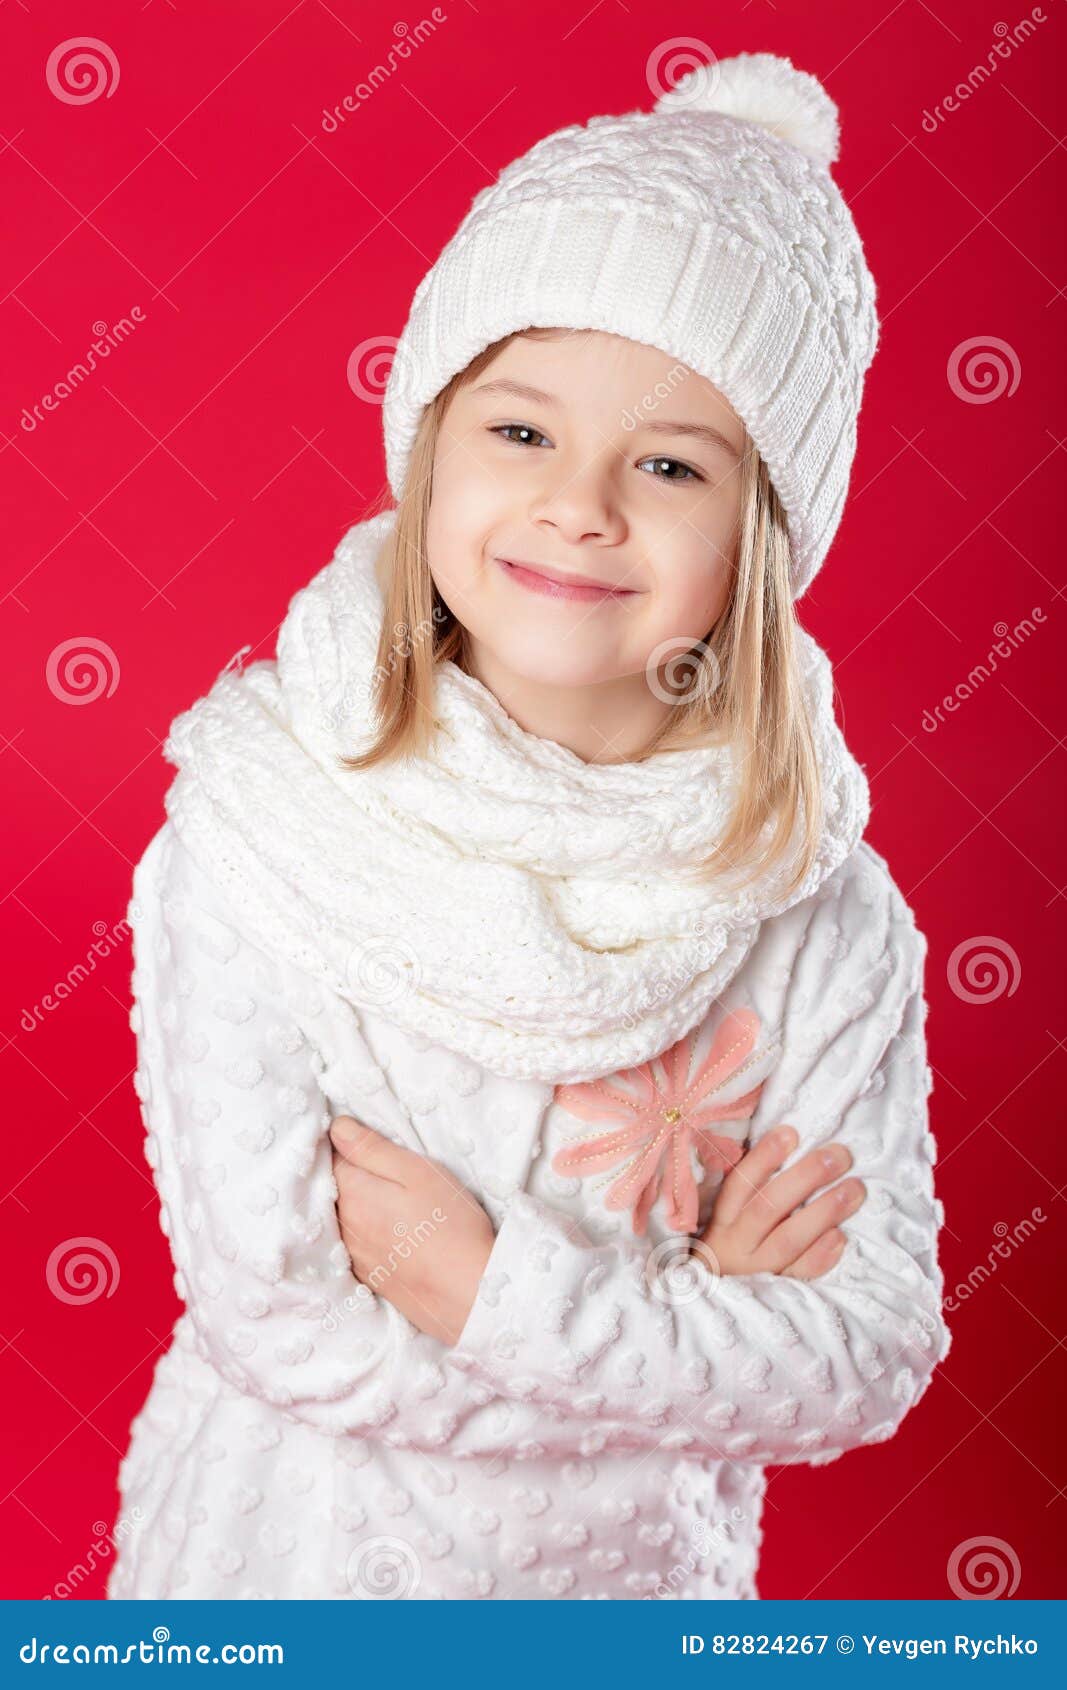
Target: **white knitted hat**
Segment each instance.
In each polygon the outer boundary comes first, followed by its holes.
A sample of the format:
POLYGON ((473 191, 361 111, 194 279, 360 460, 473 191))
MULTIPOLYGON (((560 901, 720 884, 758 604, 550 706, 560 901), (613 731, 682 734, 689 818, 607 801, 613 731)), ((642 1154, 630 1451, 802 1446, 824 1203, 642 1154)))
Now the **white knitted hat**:
POLYGON ((830 173, 839 145, 838 109, 818 80, 775 54, 746 54, 694 67, 656 99, 654 111, 595 117, 546 136, 476 195, 460 227, 417 287, 386 385, 383 413, 387 475, 398 500, 424 406, 485 347, 508 334, 536 325, 601 330, 657 347, 714 383, 746 424, 786 510, 792 544, 794 598, 801 596, 825 558, 842 514, 854 453, 863 382, 878 341, 875 288, 851 214, 830 173))

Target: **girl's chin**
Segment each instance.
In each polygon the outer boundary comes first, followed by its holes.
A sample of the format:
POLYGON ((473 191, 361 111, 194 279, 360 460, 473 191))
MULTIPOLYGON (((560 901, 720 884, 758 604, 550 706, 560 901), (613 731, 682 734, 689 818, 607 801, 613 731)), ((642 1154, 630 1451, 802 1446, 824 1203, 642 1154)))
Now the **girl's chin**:
MULTIPOLYGON (((503 686, 508 679, 517 685, 536 686, 552 689, 573 689, 597 687, 625 679, 614 666, 561 666, 558 661, 552 662, 545 656, 523 652, 491 651, 483 645, 483 651, 487 652, 492 672, 503 686)), ((631 680, 644 682, 644 675, 630 676, 631 680)))

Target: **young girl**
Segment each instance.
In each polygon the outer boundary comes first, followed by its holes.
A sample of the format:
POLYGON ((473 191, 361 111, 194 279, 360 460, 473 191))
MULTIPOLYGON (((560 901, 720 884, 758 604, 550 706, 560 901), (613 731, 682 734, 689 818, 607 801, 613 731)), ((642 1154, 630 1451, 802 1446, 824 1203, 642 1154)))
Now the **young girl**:
POLYGON ((598 118, 547 137, 485 189, 416 294, 385 393, 386 457, 397 505, 356 524, 287 611, 274 660, 227 671, 170 729, 168 817, 134 872, 136 1082, 184 1312, 157 1369, 120 1472, 124 1534, 110 1597, 754 1598, 767 1464, 824 1462, 891 1437, 946 1353, 927 1099, 923 938, 883 859, 864 841, 869 789, 833 718, 831 666, 792 608, 826 555, 845 501, 864 375, 878 339, 873 280, 829 167, 837 155, 837 110, 818 82, 783 59, 758 53, 695 69, 644 113, 598 118))

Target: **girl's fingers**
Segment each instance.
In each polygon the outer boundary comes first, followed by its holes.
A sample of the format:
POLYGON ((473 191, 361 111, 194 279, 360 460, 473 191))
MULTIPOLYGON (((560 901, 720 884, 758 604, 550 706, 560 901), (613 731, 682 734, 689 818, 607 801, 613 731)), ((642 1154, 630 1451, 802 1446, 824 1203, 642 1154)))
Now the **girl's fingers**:
POLYGON ((835 1226, 807 1249, 791 1265, 780 1270, 780 1275, 806 1280, 813 1279, 828 1271, 839 1261, 846 1240, 845 1234, 835 1226))
POLYGON ((828 1185, 851 1167, 852 1156, 845 1146, 838 1144, 821 1147, 808 1153, 789 1169, 777 1174, 757 1190, 751 1192, 737 1219, 735 1230, 738 1242, 743 1249, 755 1252, 775 1227, 817 1190, 828 1185))
POLYGON ((860 1179, 850 1179, 840 1182, 828 1192, 798 1209, 773 1229, 753 1254, 751 1271, 767 1271, 780 1273, 826 1233, 858 1209, 866 1197, 866 1188, 860 1179))
POLYGON ((372 1128, 348 1116, 338 1116, 331 1121, 329 1133, 333 1146, 345 1161, 362 1168, 383 1178, 406 1184, 414 1170, 410 1164, 424 1160, 417 1153, 394 1143, 372 1128))
POLYGON ((711 1223, 717 1228, 732 1224, 753 1195, 763 1187, 795 1147, 798 1139, 795 1129, 786 1125, 766 1133, 750 1151, 745 1154, 725 1178, 715 1198, 711 1223))
POLYGON ((384 1200, 392 1182, 361 1167, 352 1164, 337 1155, 333 1164, 334 1179, 338 1189, 342 1223, 346 1219, 351 1220, 362 1205, 384 1200))

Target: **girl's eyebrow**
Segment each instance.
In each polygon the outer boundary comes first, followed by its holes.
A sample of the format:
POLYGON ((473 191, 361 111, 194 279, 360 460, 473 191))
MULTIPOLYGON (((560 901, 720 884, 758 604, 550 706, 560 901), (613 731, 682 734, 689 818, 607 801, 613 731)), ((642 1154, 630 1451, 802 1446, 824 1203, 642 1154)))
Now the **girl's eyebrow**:
POLYGON ((559 402, 555 396, 531 386, 503 378, 499 378, 481 384, 473 389, 472 393, 506 396, 526 400, 532 403, 548 406, 558 406, 559 402))
MULTIPOLYGON (((662 435, 682 435, 698 439, 724 450, 739 463, 742 454, 723 433, 712 426, 680 421, 641 419, 641 426, 650 432, 662 435)), ((500 378, 480 384, 471 391, 475 394, 506 396, 548 407, 558 407, 560 402, 557 397, 537 388, 507 378, 500 378)))
POLYGON ((740 464, 742 453, 725 435, 711 426, 679 421, 661 421, 643 420, 641 425, 650 432, 659 434, 691 436, 723 449, 740 464))

